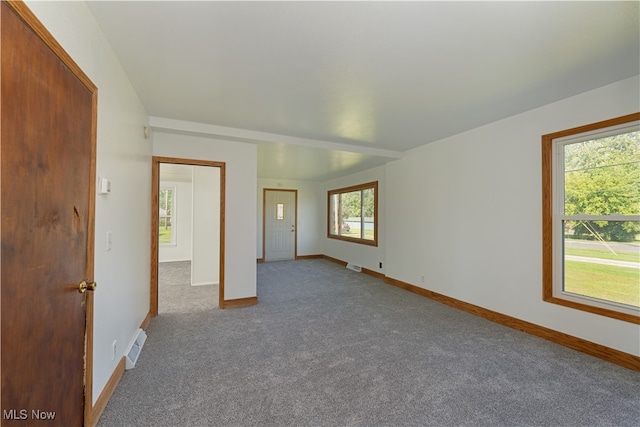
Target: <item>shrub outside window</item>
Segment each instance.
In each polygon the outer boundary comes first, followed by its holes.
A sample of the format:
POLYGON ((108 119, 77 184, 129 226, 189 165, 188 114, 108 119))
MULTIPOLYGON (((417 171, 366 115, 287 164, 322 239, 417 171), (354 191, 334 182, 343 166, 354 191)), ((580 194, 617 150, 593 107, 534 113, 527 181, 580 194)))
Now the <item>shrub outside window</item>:
POLYGON ((640 323, 640 113, 543 136, 542 141, 543 165, 543 298, 547 301, 635 323, 640 323))
POLYGON ((377 216, 378 182, 376 181, 360 185, 328 191, 328 237, 330 238, 354 242, 373 246, 377 246, 377 216))

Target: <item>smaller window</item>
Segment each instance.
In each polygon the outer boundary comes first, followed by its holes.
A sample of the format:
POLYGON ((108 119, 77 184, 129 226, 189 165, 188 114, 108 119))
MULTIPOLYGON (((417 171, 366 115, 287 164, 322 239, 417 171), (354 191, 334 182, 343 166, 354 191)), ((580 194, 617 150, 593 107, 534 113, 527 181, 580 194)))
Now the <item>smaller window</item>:
POLYGON ((328 191, 328 237, 330 238, 354 242, 373 246, 377 246, 377 217, 378 181, 355 186, 328 191))
POLYGON ((159 217, 158 242, 162 245, 176 245, 176 230, 175 211, 176 189, 175 187, 161 186, 159 194, 159 217))
POLYGON ((277 203, 276 206, 276 220, 284 220, 284 204, 282 203, 277 203))

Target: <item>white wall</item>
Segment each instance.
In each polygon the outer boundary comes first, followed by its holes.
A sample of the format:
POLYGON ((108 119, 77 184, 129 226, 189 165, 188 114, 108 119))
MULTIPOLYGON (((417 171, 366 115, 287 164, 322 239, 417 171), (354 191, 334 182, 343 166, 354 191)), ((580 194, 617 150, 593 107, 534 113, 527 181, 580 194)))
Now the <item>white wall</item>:
MULTIPOLYGON (((323 199, 322 222, 322 237, 324 254, 328 256, 366 268, 370 270, 384 274, 386 268, 385 253, 385 235, 387 227, 386 201, 386 178, 385 165, 365 171, 323 183, 322 195, 323 199), (378 246, 376 247, 333 239, 327 238, 327 191, 366 183, 378 180, 378 246), (378 266, 382 261, 382 269, 378 266)), ((403 189, 402 194, 407 197, 411 195, 403 189)))
POLYGON ((541 135, 640 111, 639 77, 632 78, 552 104, 418 148, 408 153, 400 160, 387 164, 386 233, 387 276, 505 314, 635 355, 640 355, 640 326, 542 301, 542 252, 541 135))
POLYGON ((95 293, 93 379, 93 397, 94 403, 149 310, 150 211, 151 207, 151 141, 143 139, 143 127, 147 121, 147 115, 118 61, 84 2, 41 2, 28 0, 26 4, 42 22, 98 88, 97 163, 97 175, 112 180, 112 191, 109 196, 96 196, 95 251, 95 279, 99 285, 95 293), (106 231, 112 231, 112 251, 106 251, 106 231), (117 355, 112 359, 112 343, 117 340, 117 355))
POLYGON ((164 185, 176 188, 175 199, 175 213, 172 222, 172 231, 176 233, 176 240, 175 244, 160 244, 158 250, 159 262, 176 261, 186 261, 192 259, 192 182, 165 181, 161 181, 161 185, 164 185))
POLYGON ((257 171, 257 147, 253 144, 221 140, 212 137, 189 135, 182 130, 177 133, 169 130, 157 130, 162 126, 174 125, 182 129, 191 127, 191 123, 164 119, 152 118, 152 124, 156 123, 157 127, 153 134, 153 155, 158 156, 226 162, 225 227, 225 250, 224 287, 226 300, 256 296, 256 263, 255 252, 257 231, 255 217, 256 213, 257 171))
POLYGON ((220 168, 196 166, 193 171, 193 223, 192 234, 193 242, 191 270, 191 285, 219 284, 220 210, 220 168))
POLYGON ((263 236, 263 204, 264 189, 297 190, 298 204, 297 231, 297 256, 322 254, 321 238, 322 234, 322 218, 327 215, 322 213, 326 210, 326 203, 322 196, 320 183, 294 180, 258 179, 257 204, 257 227, 258 231, 256 253, 256 259, 263 258, 263 246, 262 242, 263 236))

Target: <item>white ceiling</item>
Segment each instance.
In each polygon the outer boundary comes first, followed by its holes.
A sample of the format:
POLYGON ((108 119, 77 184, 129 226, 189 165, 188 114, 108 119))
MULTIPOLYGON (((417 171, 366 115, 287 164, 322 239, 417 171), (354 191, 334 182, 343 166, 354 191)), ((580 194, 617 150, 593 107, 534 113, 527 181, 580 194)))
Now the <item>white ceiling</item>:
POLYGON ((219 136, 258 143, 259 177, 287 179, 323 180, 379 165, 412 148, 640 73, 640 2, 275 2, 93 1, 88 3, 151 117, 215 125, 219 136))

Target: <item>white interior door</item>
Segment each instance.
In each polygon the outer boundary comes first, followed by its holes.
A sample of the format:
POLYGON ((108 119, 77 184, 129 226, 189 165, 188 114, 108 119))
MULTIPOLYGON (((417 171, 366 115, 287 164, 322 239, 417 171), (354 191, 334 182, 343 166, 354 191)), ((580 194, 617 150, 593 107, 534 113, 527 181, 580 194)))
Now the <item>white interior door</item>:
POLYGON ((296 191, 265 190, 265 195, 265 261, 287 260, 291 260, 295 259, 296 213, 296 191))

